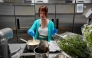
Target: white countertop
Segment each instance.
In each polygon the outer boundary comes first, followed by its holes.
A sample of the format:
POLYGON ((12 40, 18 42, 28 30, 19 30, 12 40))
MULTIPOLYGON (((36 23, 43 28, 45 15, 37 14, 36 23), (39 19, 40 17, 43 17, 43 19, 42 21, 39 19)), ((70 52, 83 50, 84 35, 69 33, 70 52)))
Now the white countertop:
POLYGON ((26 45, 26 44, 21 43, 23 44, 19 44, 15 43, 17 44, 9 44, 9 46, 11 53, 12 53, 20 49, 21 47, 21 50, 19 52, 12 56, 12 58, 20 58, 20 56, 21 56, 26 45))

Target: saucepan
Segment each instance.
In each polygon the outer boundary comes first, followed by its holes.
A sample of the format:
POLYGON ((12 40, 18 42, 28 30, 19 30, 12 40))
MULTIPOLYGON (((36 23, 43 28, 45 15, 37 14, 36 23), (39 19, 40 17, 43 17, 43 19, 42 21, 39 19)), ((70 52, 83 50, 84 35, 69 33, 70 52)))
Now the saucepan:
POLYGON ((34 49, 35 57, 36 58, 48 58, 49 56, 49 48, 48 41, 42 40, 41 40, 39 44, 39 46, 34 49))
POLYGON ((39 45, 40 41, 41 40, 29 40, 27 41, 21 38, 19 39, 25 42, 26 42, 27 48, 27 49, 32 51, 33 50, 39 45))
POLYGON ((47 47, 45 52, 41 52, 40 53, 39 48, 35 48, 34 50, 35 56, 35 58, 49 58, 49 48, 47 47))

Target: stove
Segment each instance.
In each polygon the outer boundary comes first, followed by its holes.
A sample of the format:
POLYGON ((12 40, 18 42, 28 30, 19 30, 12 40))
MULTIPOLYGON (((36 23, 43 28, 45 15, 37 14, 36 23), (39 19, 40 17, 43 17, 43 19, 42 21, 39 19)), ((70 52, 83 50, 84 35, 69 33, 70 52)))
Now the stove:
POLYGON ((33 53, 34 51, 33 50, 29 50, 27 49, 27 45, 26 45, 24 50, 23 53, 33 53))
MULTIPOLYGON (((19 58, 35 58, 35 54, 33 50, 29 50, 27 49, 27 45, 26 45, 23 52, 22 56, 19 58)), ((49 51, 49 54, 51 54, 62 53, 60 51, 56 51, 52 52, 54 51, 49 51)))
MULTIPOLYGON (((24 53, 34 53, 34 51, 32 50, 28 50, 27 48, 27 44, 23 52, 24 53)), ((49 53, 60 53, 60 51, 49 51, 49 53)))
POLYGON ((22 56, 19 58, 35 58, 35 55, 31 55, 29 56, 22 56))
POLYGON ((27 45, 26 45, 23 52, 22 56, 19 58, 35 58, 35 55, 33 50, 29 50, 27 49, 27 45))

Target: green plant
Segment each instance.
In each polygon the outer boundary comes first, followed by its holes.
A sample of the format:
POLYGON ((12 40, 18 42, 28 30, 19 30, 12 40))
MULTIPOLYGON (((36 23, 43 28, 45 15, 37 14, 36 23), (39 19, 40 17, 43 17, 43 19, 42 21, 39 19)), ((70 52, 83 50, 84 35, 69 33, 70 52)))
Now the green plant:
POLYGON ((82 28, 82 33, 83 35, 86 39, 88 43, 88 45, 90 48, 92 54, 92 24, 89 25, 85 24, 84 25, 82 28))
POLYGON ((65 37, 62 38, 64 39, 58 40, 56 41, 58 45, 64 52, 73 57, 76 57, 77 55, 77 58, 90 58, 90 51, 88 47, 87 46, 87 42, 85 41, 83 41, 83 39, 80 35, 76 34, 70 35, 72 34, 67 34, 67 36, 65 37))

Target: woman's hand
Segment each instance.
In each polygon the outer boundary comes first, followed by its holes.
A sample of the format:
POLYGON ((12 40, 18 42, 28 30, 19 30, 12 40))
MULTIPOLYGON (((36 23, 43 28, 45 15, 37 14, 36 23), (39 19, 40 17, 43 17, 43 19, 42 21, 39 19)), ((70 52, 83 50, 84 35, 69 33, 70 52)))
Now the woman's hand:
POLYGON ((33 37, 35 35, 34 31, 29 29, 28 32, 29 35, 33 37))
POLYGON ((59 30, 55 28, 52 32, 52 36, 54 36, 58 31, 59 30))

